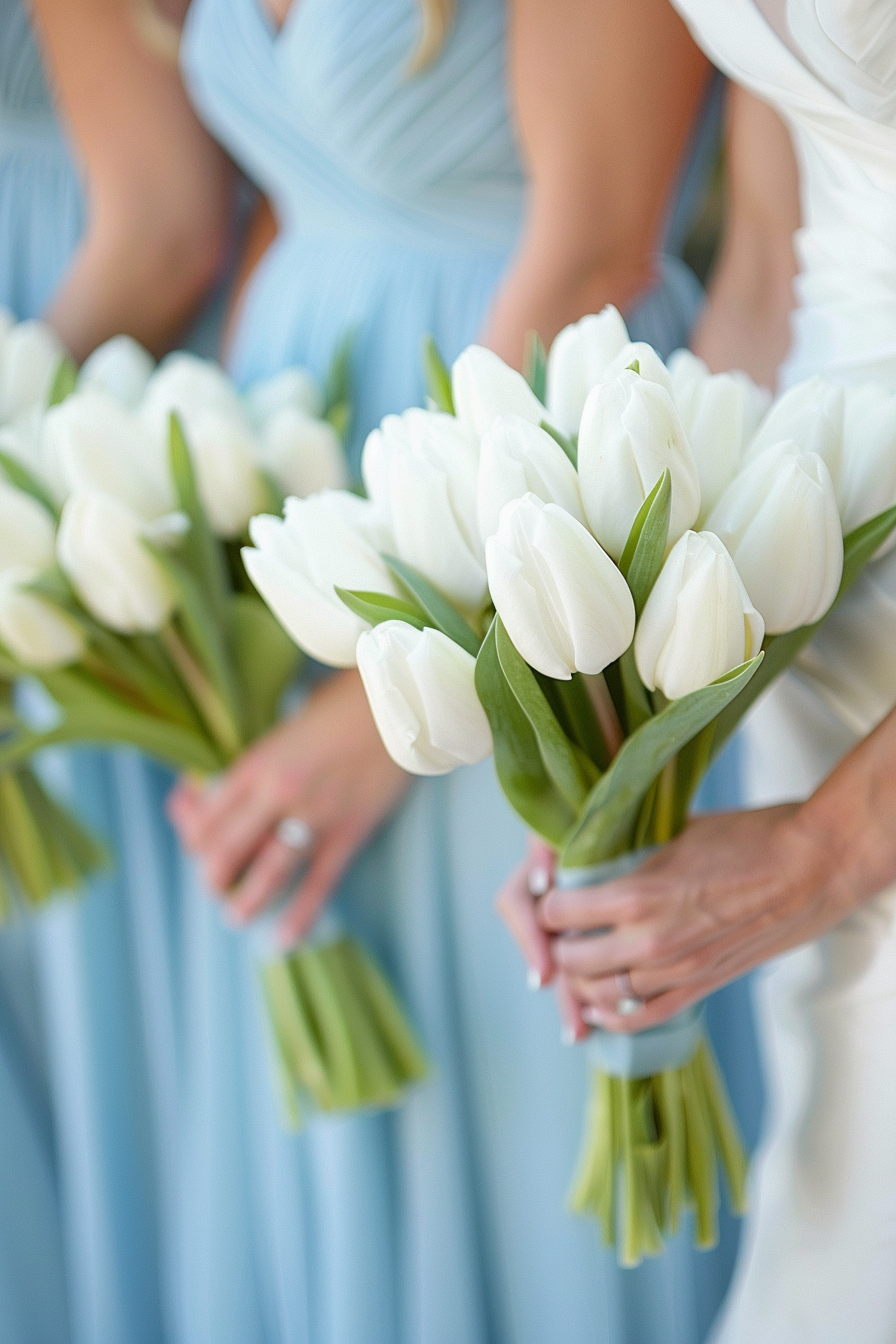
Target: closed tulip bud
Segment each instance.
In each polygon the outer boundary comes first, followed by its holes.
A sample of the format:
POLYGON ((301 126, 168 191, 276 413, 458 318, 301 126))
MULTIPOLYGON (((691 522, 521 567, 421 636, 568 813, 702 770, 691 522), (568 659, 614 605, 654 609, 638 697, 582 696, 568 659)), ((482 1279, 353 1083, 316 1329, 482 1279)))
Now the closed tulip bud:
POLYGON ((629 342, 612 360, 605 371, 603 382, 611 381, 624 371, 635 365, 641 377, 664 388, 672 396, 672 380, 666 365, 652 346, 644 342, 629 342))
POLYGON ((299 411, 310 417, 319 417, 323 408, 323 397, 319 386, 308 370, 298 367, 292 367, 283 370, 272 377, 254 383, 246 391, 244 399, 251 419, 256 428, 261 429, 276 415, 285 410, 299 411))
POLYGON ((77 624, 62 611, 32 592, 27 587, 37 576, 37 570, 21 565, 0 570, 0 642, 24 666, 37 669, 45 669, 67 665, 78 660, 84 651, 85 641, 77 624))
POLYGON ((55 553, 55 524, 47 510, 29 495, 0 480, 0 571, 13 566, 25 566, 38 573, 53 565, 55 553))
POLYGON ((318 661, 338 667, 354 666, 358 637, 370 626, 346 607, 335 591, 336 586, 352 590, 370 591, 399 596, 396 584, 380 555, 393 544, 377 506, 344 491, 324 491, 305 500, 287 499, 284 519, 263 515, 252 519, 249 528, 254 547, 242 549, 246 571, 268 605, 295 642, 318 661))
POLYGON ((121 405, 109 392, 92 387, 73 394, 45 414, 42 435, 42 450, 52 467, 52 476, 63 483, 63 496, 75 491, 101 492, 113 496, 147 522, 175 508, 175 493, 164 446, 150 434, 139 417, 121 405))
POLYGON ((504 363, 497 354, 483 347, 471 345, 456 360, 452 369, 452 388, 455 412, 462 425, 478 439, 490 428, 497 416, 504 414, 516 414, 536 425, 546 418, 546 409, 535 395, 522 375, 504 363))
POLYGON ((510 501, 531 493, 545 503, 556 503, 584 525, 585 521, 577 474, 568 456, 550 434, 518 416, 501 416, 482 438, 478 480, 478 519, 481 536, 486 539, 497 531, 502 509, 510 501))
POLYGON ((779 634, 816 622, 829 610, 837 593, 843 569, 843 542, 834 488, 827 467, 816 453, 801 453, 795 443, 784 443, 766 450, 744 468, 725 491, 708 520, 708 527, 722 539, 732 556, 752 600, 762 614, 768 633, 779 634))
POLYGON ((94 389, 107 394, 127 409, 135 409, 144 395, 155 366, 155 359, 137 342, 128 335, 118 335, 99 346, 88 356, 81 368, 78 383, 79 389, 94 389))
POLYGON ((367 437, 361 468, 368 494, 381 508, 393 533, 397 555, 424 575, 438 590, 465 610, 473 613, 482 607, 486 594, 484 555, 477 519, 478 444, 458 420, 442 413, 412 409, 399 416, 389 416, 367 437))
POLYGON ((660 385, 625 369, 612 382, 601 384, 590 393, 583 413, 578 446, 578 469, 585 512, 592 531, 606 551, 617 561, 621 558, 629 533, 641 506, 667 467, 670 471, 672 492, 669 545, 676 541, 696 520, 701 505, 697 470, 679 418, 669 393, 660 385))
POLYGON ((554 340, 547 360, 547 420, 568 437, 577 435, 585 402, 590 391, 604 378, 607 367, 629 343, 629 335, 622 317, 614 306, 608 304, 600 314, 587 316, 563 329, 554 340))
POLYGON ((705 363, 687 350, 679 350, 669 360, 674 399, 696 463, 701 491, 701 517, 706 517, 740 467, 745 445, 754 433, 771 397, 743 374, 731 373, 711 375, 705 363))
POLYGON ((358 641, 357 662, 377 728, 390 755, 401 768, 418 775, 440 775, 462 765, 476 763, 492 753, 492 739, 487 719, 478 699, 474 682, 475 658, 440 632, 429 627, 421 631, 401 621, 387 621, 364 633, 358 641))
POLYGON ((490 591, 496 608, 515 647, 533 668, 552 678, 569 679, 575 671, 597 674, 630 646, 635 628, 635 608, 627 582, 617 567, 583 525, 555 504, 544 504, 532 494, 508 504, 502 512, 499 530, 485 543, 490 591))
POLYGON ((185 352, 176 352, 162 360, 148 382, 140 409, 141 416, 152 433, 167 444, 170 414, 176 412, 186 427, 197 412, 214 409, 245 423, 246 417, 241 400, 225 372, 213 362, 185 352))
POLYGON ((253 434, 244 420, 217 408, 210 406, 191 413, 184 425, 189 451, 196 475, 198 493, 213 530, 222 538, 235 538, 244 532, 250 517, 265 505, 265 490, 256 466, 258 450, 253 434))
POLYGON ((763 617, 755 609, 730 555, 718 537, 710 532, 687 532, 673 547, 648 598, 635 635, 635 659, 641 679, 650 690, 658 689, 670 700, 678 699, 707 685, 752 658, 760 651, 764 633, 763 617))
POLYGON ((267 471, 286 494, 304 497, 324 489, 339 489, 349 484, 346 458, 340 439, 331 425, 293 406, 285 406, 268 419, 258 441, 257 464, 267 471))
POLYGON ((145 525, 138 515, 114 497, 96 492, 78 492, 70 495, 63 508, 57 539, 57 559, 87 609, 102 623, 121 633, 156 632, 166 623, 175 605, 174 593, 163 570, 145 543, 145 525))
MULTIPOLYGON (((846 390, 843 453, 839 498, 841 522, 844 535, 896 504, 896 394, 882 385, 868 384, 846 390)), ((878 555, 886 554, 896 543, 896 531, 885 542, 878 555)))
POLYGON ((828 469, 838 497, 840 487, 845 401, 844 389, 819 376, 815 376, 792 387, 774 402, 747 446, 744 460, 751 461, 769 448, 791 439, 802 453, 816 453, 821 457, 828 469))
POLYGON ((66 351, 51 328, 41 321, 31 320, 12 325, 0 342, 0 422, 14 419, 35 406, 43 406, 46 402, 59 364, 66 351))

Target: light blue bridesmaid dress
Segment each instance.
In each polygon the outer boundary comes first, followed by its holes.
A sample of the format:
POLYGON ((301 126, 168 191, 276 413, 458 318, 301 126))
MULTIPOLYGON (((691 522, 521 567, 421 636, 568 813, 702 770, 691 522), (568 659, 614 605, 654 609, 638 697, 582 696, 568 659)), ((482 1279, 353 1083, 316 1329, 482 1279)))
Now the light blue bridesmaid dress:
MULTIPOLYGON (((405 804, 359 860, 336 898, 344 919, 376 947, 406 999, 434 1060, 433 1077, 393 1113, 312 1121, 298 1137, 281 1130, 272 1087, 248 940, 224 929, 186 864, 184 963, 186 1102, 179 1190, 179 1325, 186 1344, 468 1344, 697 1344, 725 1291, 736 1231, 727 1223, 720 1251, 697 1255, 686 1234, 660 1259, 634 1272, 619 1270, 591 1224, 566 1214, 563 1203, 578 1147, 587 1081, 585 1053, 563 1048, 551 996, 527 993, 521 961, 493 910, 494 892, 523 849, 523 834, 485 765, 414 785, 405 804)), ((501 0, 460 0, 456 24, 438 61, 417 78, 406 73, 420 23, 414 0, 296 0, 281 32, 273 32, 256 0, 193 0, 185 33, 182 65, 195 102, 208 125, 273 202, 282 228, 248 289, 233 353, 233 373, 244 382, 298 362, 322 374, 340 336, 355 331, 353 461, 368 430, 385 414, 422 401, 419 341, 431 332, 449 361, 476 336, 521 229, 525 190, 505 95, 505 13, 501 0)), ((699 289, 682 264, 668 258, 661 283, 629 315, 632 332, 667 353, 686 339, 699 289)), ((758 1089, 744 999, 728 996, 720 1051, 748 1100, 758 1089)), ((707 162, 685 177, 669 235, 678 242, 707 162)))
MULTIPOLYGON (((56 1137, 36 964, 33 926, 19 918, 0 929, 0 1339, 6 1344, 65 1344, 69 1339, 63 1244, 61 1232, 56 1137)), ((0 303, 26 318, 38 314, 58 281, 81 230, 81 206, 77 180, 56 124, 21 0, 0 0, 0 303)))

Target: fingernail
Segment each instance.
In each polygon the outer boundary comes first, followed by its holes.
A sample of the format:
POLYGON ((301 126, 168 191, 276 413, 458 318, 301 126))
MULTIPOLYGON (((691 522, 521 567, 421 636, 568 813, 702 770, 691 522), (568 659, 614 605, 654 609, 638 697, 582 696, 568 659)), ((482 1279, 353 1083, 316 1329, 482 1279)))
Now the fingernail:
POLYGON ((550 887, 550 876, 547 870, 542 866, 536 866, 529 871, 528 878, 528 888, 531 895, 536 898, 542 897, 546 894, 550 887))
POLYGON ((564 1046, 571 1046, 575 1045, 577 1039, 575 1030, 569 1026, 564 1026, 561 1032, 561 1041, 564 1046))
POLYGON ((603 1026, 608 1017, 603 1010, 593 1005, 588 1005, 581 1009, 582 1020, 592 1026, 603 1026))
POLYGON ((527 970, 526 981, 528 989, 533 992, 538 991, 543 987, 544 981, 541 972, 533 966, 527 970))

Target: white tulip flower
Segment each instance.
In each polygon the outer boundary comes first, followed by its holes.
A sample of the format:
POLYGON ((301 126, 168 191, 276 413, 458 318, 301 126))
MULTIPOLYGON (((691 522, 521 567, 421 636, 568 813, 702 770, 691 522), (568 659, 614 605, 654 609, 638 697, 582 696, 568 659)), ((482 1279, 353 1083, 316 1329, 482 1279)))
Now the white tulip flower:
POLYGON ((791 439, 802 453, 817 453, 827 467, 839 498, 844 427, 845 395, 843 388, 820 376, 813 376, 789 389, 773 403, 746 448, 745 461, 752 461, 767 449, 791 439))
POLYGON ((256 466, 258 450, 255 438, 244 420, 216 407, 209 406, 189 414, 184 424, 184 430, 196 477, 198 493, 213 530, 222 538, 234 538, 243 533, 251 516, 265 505, 265 489, 256 466))
POLYGON ((727 488, 710 516, 707 526, 721 538, 732 556, 752 600, 763 616, 768 633, 779 634, 816 622, 828 611, 837 594, 843 569, 843 541, 834 488, 827 467, 818 454, 800 452, 795 442, 772 446, 750 462, 727 488))
POLYGON ((45 414, 42 435, 42 452, 47 463, 51 464, 53 478, 62 482, 65 495, 75 491, 101 492, 115 497, 145 521, 153 520, 175 508, 176 498, 168 462, 167 448, 149 432, 139 417, 124 407, 107 391, 92 387, 76 392, 45 414))
POLYGON ((705 363, 687 350, 678 350, 669 360, 669 369, 673 387, 673 397, 697 465, 701 494, 701 519, 706 517, 739 469, 746 444, 755 432, 770 400, 770 394, 758 387, 745 374, 731 373, 711 375, 705 363))
POLYGON ((615 564, 581 523, 554 503, 544 504, 532 493, 505 506, 497 533, 485 543, 491 597, 514 646, 532 667, 550 677, 568 680, 575 671, 597 674, 629 648, 635 629, 635 607, 627 582, 615 564))
POLYGON ((87 609, 102 623, 121 633, 155 633, 165 625, 175 606, 175 596, 166 574, 145 543, 146 533, 144 521, 117 498, 97 492, 80 491, 70 495, 63 508, 57 539, 57 559, 87 609))
POLYGON ((701 506, 697 468, 672 399, 662 386, 626 369, 611 382, 598 385, 589 395, 583 414, 578 445, 578 470, 586 517, 595 536, 614 561, 620 559, 638 511, 665 470, 670 469, 672 491, 669 542, 670 546, 695 522, 701 506))
POLYGON ((28 591, 28 586, 39 574, 25 564, 0 570, 0 642, 24 666, 37 669, 45 669, 64 666, 79 660, 85 648, 85 640, 77 624, 67 614, 36 594, 28 591))
POLYGON ((392 539, 376 505, 343 491, 323 491, 304 500, 287 499, 284 519, 264 515, 253 518, 249 528, 254 547, 242 549, 245 568, 257 589, 294 641, 316 660, 338 667, 354 666, 358 637, 370 626, 347 608, 336 593, 335 587, 400 596, 398 588, 380 553, 392 550, 392 539))
POLYGON ((711 532, 688 532, 674 545, 646 602, 635 637, 635 658, 640 677, 649 690, 659 689, 670 700, 678 699, 707 685, 757 655, 761 648, 764 632, 763 618, 755 609, 733 561, 722 542, 711 532))
POLYGON ((330 424, 294 406, 283 406, 267 420, 258 438, 256 451, 258 465, 268 472, 287 494, 304 497, 323 489, 340 489, 348 485, 348 469, 345 454, 338 435, 330 424))
POLYGON ((423 574, 439 591, 466 611, 475 612, 482 608, 487 589, 483 548, 477 521, 478 444, 458 419, 439 412, 411 409, 398 416, 387 416, 366 440, 362 461, 362 473, 369 497, 381 507, 394 536, 396 554, 423 574))
POLYGON ((176 352, 163 359, 149 380, 139 411, 151 432, 167 444, 171 412, 177 413, 186 428, 197 413, 214 409, 249 427, 241 399, 224 371, 215 363, 186 352, 176 352))
POLYGON ((521 374, 507 365, 493 351, 472 344, 456 360, 452 368, 452 391, 456 415, 461 424, 478 439, 489 429, 496 418, 502 414, 515 414, 537 425, 546 417, 546 409, 535 395, 521 374))
POLYGON ((44 507, 28 494, 7 484, 0 478, 0 571, 15 566, 25 566, 39 573, 53 565, 55 554, 55 522, 44 507))
POLYGON ((362 635, 357 643, 357 663, 377 727, 390 756, 402 768, 417 775, 440 775, 462 765, 476 763, 492 753, 492 737, 486 716, 478 699, 474 683, 475 659, 441 632, 428 628, 421 631, 401 621, 385 621, 362 635))
POLYGON ((546 400, 548 421, 567 436, 577 435, 585 402, 591 389, 604 379, 607 367, 631 341, 623 319, 615 307, 608 305, 597 315, 589 315, 563 329, 556 337, 548 354, 546 400))
POLYGON ((502 510, 506 504, 530 492, 545 503, 556 503, 583 524, 585 520, 577 473, 566 453, 549 433, 518 416, 500 416, 482 438, 480 454, 477 496, 478 523, 481 536, 486 539, 497 531, 502 510))
POLYGON ((323 397, 320 387, 308 370, 300 367, 289 367, 271 377, 255 382, 245 390, 244 399, 250 418, 257 429, 261 430, 275 416, 284 410, 293 410, 315 418, 319 417, 323 408, 323 397))
MULTIPOLYGON (((842 463, 838 503, 844 535, 896 504, 896 394, 881 384, 866 384, 846 391, 842 463)), ((883 555, 896 546, 896 532, 893 532, 877 554, 883 555)))
POLYGON ((78 379, 78 389, 94 389, 107 394, 123 406, 132 410, 137 407, 144 395, 155 366, 155 361, 148 351, 130 336, 118 335, 98 346, 87 358, 81 368, 78 379))
POLYGON ((8 328, 0 346, 0 423, 12 420, 36 406, 44 406, 49 395, 59 364, 65 353, 63 345, 52 329, 44 321, 30 320, 15 324, 8 328))

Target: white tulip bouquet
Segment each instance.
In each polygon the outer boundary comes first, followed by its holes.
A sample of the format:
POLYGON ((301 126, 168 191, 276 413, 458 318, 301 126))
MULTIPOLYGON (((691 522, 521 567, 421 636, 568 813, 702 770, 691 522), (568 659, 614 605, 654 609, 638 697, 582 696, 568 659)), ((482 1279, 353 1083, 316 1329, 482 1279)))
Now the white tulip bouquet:
MULTIPOLYGON (((41 746, 78 743, 132 745, 181 770, 214 777, 275 722, 281 700, 296 678, 301 656, 247 580, 238 554, 250 515, 261 507, 281 507, 285 491, 300 493, 345 484, 347 473, 340 435, 347 419, 347 349, 336 356, 325 395, 301 369, 290 369, 240 395, 218 366, 185 353, 171 356, 156 368, 146 352, 123 336, 96 350, 79 372, 64 363, 45 413, 17 421, 0 445, 0 672, 41 683, 56 721, 50 725, 9 724, 0 745, 0 771, 17 769, 41 746)), ((289 1114, 297 1120, 303 1097, 328 1110, 393 1103, 426 1068, 419 1047, 385 979, 366 952, 333 921, 291 952, 265 955, 261 972, 289 1114)))
MULTIPOLYGON (((872 389, 848 394, 889 431, 867 435, 858 416, 844 416, 844 391, 817 380, 792 390, 768 409, 768 397, 739 374, 712 376, 698 358, 680 351, 665 365, 650 346, 632 343, 617 311, 609 309, 561 332, 547 357, 533 339, 526 380, 485 348, 467 348, 448 373, 430 342, 426 354, 432 407, 389 417, 367 439, 362 465, 368 499, 336 491, 287 502, 284 517, 253 518, 245 568, 293 638, 316 657, 342 667, 357 662, 384 744, 401 767, 421 775, 436 775, 493 754, 500 784, 519 817, 557 849, 560 885, 592 884, 622 874, 681 830, 703 773, 760 692, 796 658, 824 617, 896 526, 896 399, 872 389)), ((715 1241, 720 1163, 735 1210, 744 1206, 746 1157, 697 1007, 656 1028, 629 1036, 593 1032, 594 1091, 571 1205, 596 1215, 625 1265, 659 1251, 688 1206, 695 1210, 697 1242, 704 1247, 715 1241)))
MULTIPOLYGON (((103 848, 47 790, 38 773, 25 763, 0 770, 0 923, 17 907, 34 908, 58 893, 74 891, 107 860, 103 848)), ((10 314, 0 309, 0 439, 20 433, 22 425, 38 417, 50 398, 66 357, 60 343, 50 329, 41 322, 15 323, 10 314)), ((52 552, 41 509, 29 498, 0 484, 0 605, 13 632, 28 618, 28 600, 18 591, 21 574, 41 567, 52 552)), ((24 729, 14 699, 15 665, 0 655, 0 743, 24 729)), ((61 625, 49 632, 51 644, 54 638, 72 639, 69 628, 61 625)), ((48 652, 44 645, 37 656, 48 652)))

